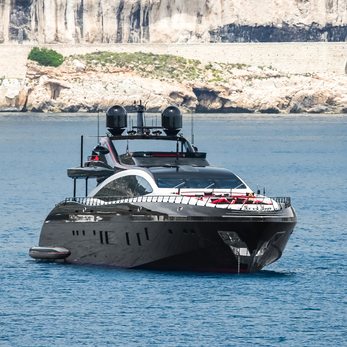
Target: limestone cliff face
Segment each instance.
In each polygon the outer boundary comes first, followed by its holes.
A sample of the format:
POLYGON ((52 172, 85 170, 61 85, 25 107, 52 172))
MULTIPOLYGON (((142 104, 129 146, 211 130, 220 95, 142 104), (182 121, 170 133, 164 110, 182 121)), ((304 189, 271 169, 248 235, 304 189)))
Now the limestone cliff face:
POLYGON ((347 41, 347 1, 335 0, 193 0, 188 1, 182 0, 0 0, 0 43, 19 42, 28 41, 32 43, 80 43, 135 42, 224 42, 277 41, 347 41))

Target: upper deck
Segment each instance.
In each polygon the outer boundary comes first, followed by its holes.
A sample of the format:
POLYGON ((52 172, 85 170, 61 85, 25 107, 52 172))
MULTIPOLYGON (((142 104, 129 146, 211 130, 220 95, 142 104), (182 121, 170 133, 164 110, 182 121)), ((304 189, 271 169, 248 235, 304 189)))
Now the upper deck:
POLYGON ((189 143, 189 141, 182 136, 148 135, 141 134, 141 135, 134 134, 122 136, 111 136, 105 137, 100 140, 100 144, 110 152, 105 155, 105 159, 110 166, 115 167, 133 166, 146 167, 171 166, 189 165, 196 166, 208 166, 210 165, 206 158, 206 153, 202 152, 198 152, 196 148, 189 143))
POLYGON ((117 171, 137 167, 147 168, 154 167, 166 167, 193 166, 204 167, 210 165, 206 158, 206 153, 200 151, 179 133, 182 127, 182 115, 177 107, 170 106, 165 109, 162 114, 162 127, 155 126, 149 127, 144 125, 144 106, 140 103, 137 107, 137 126, 128 127, 128 118, 126 110, 120 106, 114 106, 109 109, 106 114, 106 125, 109 133, 105 136, 100 138, 100 142, 93 150, 87 161, 83 165, 83 145, 81 142, 81 166, 76 168, 68 169, 68 176, 74 179, 81 178, 97 178, 99 182, 117 171))

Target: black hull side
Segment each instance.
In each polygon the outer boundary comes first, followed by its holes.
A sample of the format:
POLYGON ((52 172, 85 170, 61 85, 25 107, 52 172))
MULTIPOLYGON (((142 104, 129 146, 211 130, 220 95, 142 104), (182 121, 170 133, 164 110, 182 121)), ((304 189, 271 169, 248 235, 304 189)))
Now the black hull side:
POLYGON ((117 206, 99 207, 95 210, 76 204, 63 204, 57 206, 46 219, 40 237, 40 246, 58 246, 67 248, 72 253, 65 261, 71 263, 105 265, 127 268, 231 272, 250 272, 257 271, 280 258, 296 222, 295 214, 291 206, 273 214, 242 214, 229 212, 226 215, 224 210, 196 207, 185 207, 185 217, 180 209, 170 203, 153 213, 154 206, 137 206, 126 204, 117 206))
POLYGON ((199 227, 201 240, 197 241, 203 246, 188 252, 167 257, 139 266, 137 268, 163 270, 179 270, 234 273, 243 272, 255 272, 272 263, 279 259, 282 255, 288 240, 293 230, 294 225, 286 225, 275 223, 261 224, 257 223, 243 224, 235 222, 221 223, 216 222, 211 225, 206 225, 200 228, 199 227), (221 233, 229 233, 231 230, 233 238, 236 234, 239 240, 232 242, 221 235, 221 233))

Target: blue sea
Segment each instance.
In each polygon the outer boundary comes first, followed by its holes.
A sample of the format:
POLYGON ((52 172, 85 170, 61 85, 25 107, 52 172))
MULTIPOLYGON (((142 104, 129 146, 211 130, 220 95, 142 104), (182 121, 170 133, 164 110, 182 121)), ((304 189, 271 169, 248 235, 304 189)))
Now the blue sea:
MULTIPOLYGON (((62 265, 36 262, 28 256, 28 248, 37 244, 43 220, 56 203, 72 194, 72 183, 66 175, 66 168, 79 165, 80 134, 85 135, 85 156, 97 142, 97 115, 22 114, 4 113, 0 116, 0 175, 2 188, 0 198, 1 217, 0 234, 0 346, 328 346, 347 346, 347 281, 346 277, 347 235, 347 115, 195 115, 194 120, 194 141, 201 151, 207 151, 210 162, 230 169, 244 179, 254 190, 265 187, 269 196, 290 196, 298 216, 298 223, 281 259, 258 273, 235 275, 227 274, 142 271, 90 266, 62 265)), ((184 122, 187 138, 191 137, 191 116, 187 116, 184 122)), ((105 117, 100 115, 100 134, 104 133, 105 117)))

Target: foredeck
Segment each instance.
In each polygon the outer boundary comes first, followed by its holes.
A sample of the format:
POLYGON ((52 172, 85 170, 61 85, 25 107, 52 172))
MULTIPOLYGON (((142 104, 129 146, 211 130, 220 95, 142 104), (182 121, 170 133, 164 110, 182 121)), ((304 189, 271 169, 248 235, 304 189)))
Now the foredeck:
POLYGON ((202 196, 186 196, 148 195, 150 196, 128 197, 101 197, 97 198, 89 197, 72 197, 66 198, 63 202, 64 204, 71 203, 75 203, 90 207, 103 206, 107 205, 110 206, 122 204, 151 203, 167 203, 181 205, 187 205, 234 210, 245 211, 270 211, 278 211, 287 208, 291 206, 291 197, 252 197, 243 195, 239 195, 230 197, 216 196, 200 197, 202 196), (276 205, 268 202, 270 199, 276 202, 276 205))

